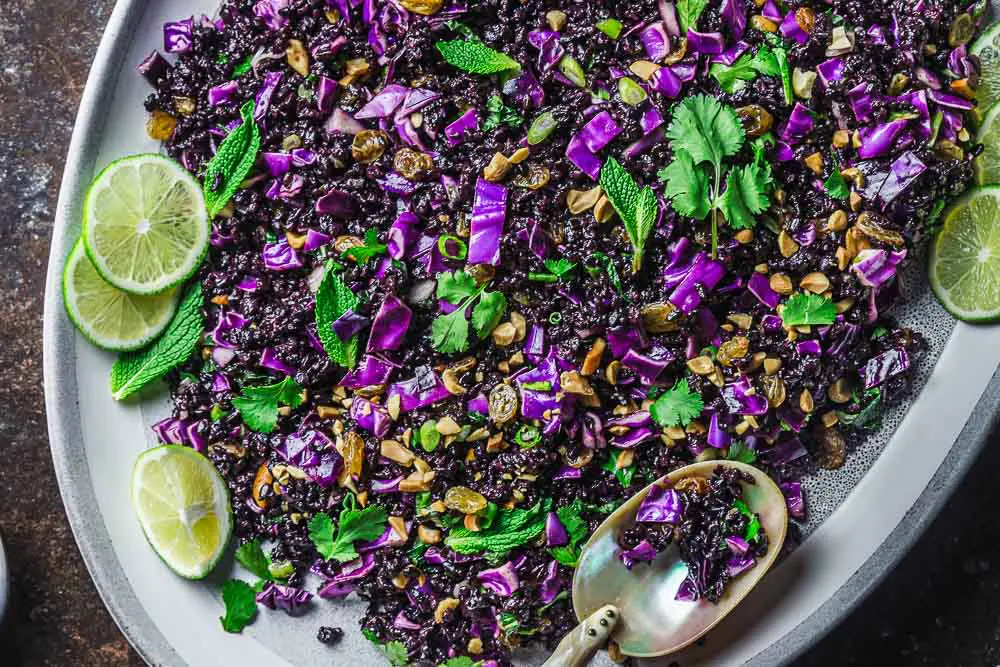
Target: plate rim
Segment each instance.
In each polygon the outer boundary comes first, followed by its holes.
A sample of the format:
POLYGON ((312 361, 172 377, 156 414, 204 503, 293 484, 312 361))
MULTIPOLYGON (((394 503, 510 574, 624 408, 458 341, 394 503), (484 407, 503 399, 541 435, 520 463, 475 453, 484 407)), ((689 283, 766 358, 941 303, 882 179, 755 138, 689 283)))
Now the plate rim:
MULTIPOLYGON (((147 4, 142 0, 117 0, 93 60, 74 125, 60 188, 49 252, 43 314, 43 380, 50 450, 65 511, 75 540, 100 597, 119 628, 142 658, 149 664, 184 664, 179 656, 152 621, 135 594, 113 550, 102 516, 89 510, 97 505, 79 427, 81 420, 77 395, 75 336, 72 326, 63 315, 60 286, 62 264, 70 249, 70 230, 78 226, 74 213, 80 209, 87 177, 96 164, 99 131, 104 123, 99 110, 112 101, 118 72, 147 4)), ((789 664, 843 621, 881 582, 936 517, 981 451, 1000 415, 1000 369, 996 370, 938 469, 902 519, 864 563, 841 586, 835 594, 789 632, 753 658, 755 664, 789 664)))

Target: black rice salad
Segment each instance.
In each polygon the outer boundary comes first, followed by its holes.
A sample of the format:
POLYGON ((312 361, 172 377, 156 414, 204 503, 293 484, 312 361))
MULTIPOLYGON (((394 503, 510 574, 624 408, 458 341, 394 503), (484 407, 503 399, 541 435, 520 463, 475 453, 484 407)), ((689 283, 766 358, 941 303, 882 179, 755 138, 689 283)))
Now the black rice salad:
MULTIPOLYGON (((240 561, 267 565, 257 602, 295 614, 322 598, 363 597, 370 605, 361 629, 396 664, 508 665, 517 646, 556 643, 575 623, 568 592, 574 566, 589 533, 622 501, 667 472, 694 461, 730 459, 756 464, 779 481, 794 519, 805 518, 801 475, 843 465, 851 442, 904 392, 923 338, 891 319, 900 290, 897 274, 950 198, 968 187, 977 150, 967 129, 979 64, 965 46, 979 29, 984 8, 964 0, 681 0, 480 0, 226 0, 217 19, 193 17, 164 26, 166 56, 154 51, 138 68, 152 85, 147 132, 204 184, 218 204, 208 257, 198 274, 208 326, 197 354, 170 376, 174 416, 155 426, 163 442, 189 445, 211 457, 232 491, 240 561)), ((692 536, 734 537, 733 555, 749 560, 766 549, 766 536, 748 534, 749 516, 729 516, 739 485, 725 473, 713 478, 708 494, 682 493, 692 536)), ((650 529, 622 536, 623 551, 664 547, 670 533, 650 529)), ((718 599, 725 575, 696 577, 691 598, 718 599)), ((707 548, 680 540, 696 571, 707 548)), ((338 642, 340 628, 318 628, 320 641, 338 642)))
POLYGON ((675 600, 694 601, 704 598, 714 603, 719 601, 728 582, 755 567, 758 558, 766 555, 769 545, 768 538, 759 517, 744 500, 742 484, 755 484, 752 476, 732 468, 718 466, 711 477, 696 475, 687 476, 672 485, 664 481, 653 486, 638 508, 634 525, 622 530, 618 537, 621 562, 630 570, 638 564, 651 562, 672 543, 676 541, 681 559, 689 571, 675 594, 675 600))

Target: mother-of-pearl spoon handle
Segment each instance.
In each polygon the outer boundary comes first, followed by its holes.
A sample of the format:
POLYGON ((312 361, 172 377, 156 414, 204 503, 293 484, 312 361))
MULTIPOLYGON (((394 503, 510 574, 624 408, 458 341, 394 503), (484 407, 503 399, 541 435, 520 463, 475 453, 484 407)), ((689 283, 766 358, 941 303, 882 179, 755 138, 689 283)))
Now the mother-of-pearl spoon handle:
POLYGON ((549 658, 541 667, 585 667, 590 661, 596 651, 606 644, 620 619, 620 611, 616 606, 608 604, 602 607, 588 617, 566 635, 549 658))

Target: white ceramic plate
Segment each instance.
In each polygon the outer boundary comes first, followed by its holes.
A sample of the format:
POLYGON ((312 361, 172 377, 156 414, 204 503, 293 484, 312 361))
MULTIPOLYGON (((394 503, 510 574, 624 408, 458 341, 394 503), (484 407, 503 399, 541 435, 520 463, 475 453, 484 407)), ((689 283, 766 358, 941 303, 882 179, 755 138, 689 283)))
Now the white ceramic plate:
MULTIPOLYGON (((102 597, 130 641, 149 663, 168 665, 384 663, 381 657, 356 629, 363 602, 319 602, 307 617, 295 621, 279 613, 265 613, 241 636, 222 633, 217 620, 222 611, 217 588, 230 566, 225 564, 208 582, 187 582, 171 574, 146 544, 129 506, 127 481, 136 454, 154 444, 148 425, 169 411, 166 396, 140 404, 114 403, 106 383, 113 356, 98 351, 77 334, 63 312, 59 291, 61 267, 79 231, 81 203, 87 185, 101 167, 121 155, 158 150, 145 135, 143 101, 150 90, 133 68, 151 49, 161 47, 161 23, 188 15, 215 12, 216 0, 120 0, 112 15, 88 82, 68 157, 52 243, 45 308, 45 381, 51 448, 65 504, 79 546, 102 597), (347 636, 336 650, 314 641, 317 626, 343 625, 347 636)), ((883 429, 853 452, 843 470, 829 471, 808 483, 811 518, 804 544, 774 570, 737 611, 699 646, 681 658, 683 665, 783 664, 791 660, 845 616, 911 545, 935 513, 977 453, 1000 405, 1000 341, 997 329, 955 325, 927 293, 919 266, 908 278, 907 305, 899 317, 927 335, 930 348, 917 375, 918 399, 887 414, 883 429)), ((524 664, 537 664, 539 655, 523 656, 524 664)))

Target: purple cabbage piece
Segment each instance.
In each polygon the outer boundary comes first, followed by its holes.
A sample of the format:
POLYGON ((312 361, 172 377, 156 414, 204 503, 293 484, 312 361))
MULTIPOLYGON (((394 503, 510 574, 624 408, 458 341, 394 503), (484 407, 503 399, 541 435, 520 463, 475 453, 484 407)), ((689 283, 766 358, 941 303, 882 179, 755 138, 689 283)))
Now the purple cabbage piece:
POLYGON ((259 362, 260 366, 283 373, 289 376, 294 376, 297 370, 286 364, 279 359, 275 350, 270 347, 264 347, 259 362))
POLYGON ((319 589, 318 595, 323 598, 343 597, 353 590, 353 584, 348 589, 347 585, 365 577, 375 568, 375 557, 373 553, 365 553, 360 558, 343 565, 340 572, 319 589))
POLYGON ((420 220, 414 213, 407 211, 398 216, 387 234, 386 243, 389 256, 393 259, 399 260, 404 258, 407 252, 416 242, 419 236, 419 232, 416 227, 420 220))
POLYGON ((368 352, 397 349, 403 341, 412 320, 412 311, 403 301, 393 295, 387 295, 376 315, 372 325, 367 347, 368 352))
POLYGON ((538 109, 542 107, 544 102, 544 90, 536 77, 529 67, 524 67, 519 75, 510 79, 503 85, 502 92, 516 103, 521 109, 538 109))
POLYGON ((253 11, 254 15, 258 18, 272 31, 279 31, 289 24, 289 19, 281 13, 285 9, 290 5, 291 0, 259 0, 254 4, 253 11))
POLYGON ((306 606, 311 600, 313 596, 310 592, 289 586, 277 584, 273 582, 267 582, 261 592, 256 595, 256 602, 272 610, 280 609, 293 616, 301 614, 306 606))
POLYGON ((314 466, 306 468, 305 471, 312 482, 325 489, 334 485, 343 466, 343 460, 339 453, 335 451, 327 451, 320 454, 319 462, 314 466))
POLYGON ((480 127, 480 121, 478 112, 474 107, 470 107, 468 110, 451 123, 444 128, 444 132, 447 143, 450 147, 454 147, 462 143, 468 134, 478 131, 480 127))
POLYGON ((303 250, 309 252, 317 249, 328 244, 331 240, 331 236, 313 229, 308 229, 306 232, 306 237, 303 246, 303 250))
POLYGON ((836 57, 827 60, 821 63, 817 67, 818 81, 824 88, 829 87, 830 83, 841 80, 843 75, 845 64, 842 58, 836 57))
POLYGON ((850 106, 855 117, 858 122, 867 122, 873 119, 872 92, 872 84, 867 82, 859 84, 847 92, 850 106))
POLYGON ((338 84, 336 80, 330 78, 325 76, 320 76, 317 83, 316 94, 316 102, 318 110, 323 113, 333 113, 335 101, 334 99, 338 84))
POLYGON ((680 585, 674 599, 678 601, 694 602, 698 600, 700 596, 698 586, 690 571, 680 585))
POLYGON ((796 350, 800 355, 807 356, 820 356, 822 352, 820 341, 813 339, 811 340, 804 340, 796 344, 796 350))
POLYGON ((793 437, 784 438, 768 449, 764 449, 761 453, 761 458, 766 462, 773 465, 788 463, 800 459, 808 454, 798 437, 793 437))
POLYGON ((181 21, 165 23, 163 27, 164 49, 167 53, 186 53, 191 51, 193 42, 193 37, 194 19, 191 17, 181 21))
POLYGON ((974 103, 959 96, 931 89, 928 93, 930 100, 939 106, 961 111, 972 111, 975 107, 974 103))
POLYGON ((332 328, 334 332, 341 341, 346 342, 365 329, 366 329, 369 323, 369 319, 355 312, 351 309, 347 309, 337 320, 332 323, 332 328))
POLYGON ((547 546, 552 547, 566 545, 569 541, 569 537, 568 533, 555 512, 549 512, 546 519, 545 529, 546 541, 547 546))
POLYGON ((732 66, 740 56, 749 50, 750 46, 747 42, 740 40, 728 48, 722 53, 712 57, 710 61, 712 64, 719 63, 728 66, 732 66))
POLYGON ((809 36, 801 27, 796 19, 796 11, 792 8, 784 17, 779 26, 780 34, 787 39, 793 39, 800 44, 804 44, 809 41, 809 36))
POLYGON ((607 423, 607 427, 623 426, 633 428, 653 425, 652 414, 647 410, 638 410, 625 416, 609 419, 607 423))
POLYGON ((170 64, 157 50, 153 50, 136 68, 137 72, 141 75, 152 85, 156 87, 160 79, 165 76, 173 68, 170 64))
POLYGON ((909 121, 905 119, 899 119, 878 124, 873 127, 866 127, 859 130, 861 144, 858 150, 858 156, 864 159, 879 157, 890 151, 897 138, 906 127, 909 121))
POLYGON ((520 588, 520 582, 512 562, 508 562, 497 568, 481 570, 476 574, 476 578, 481 582, 483 586, 498 595, 505 597, 509 597, 520 588))
POLYGON ((285 461, 291 465, 304 469, 312 467, 318 464, 321 459, 316 449, 327 449, 332 447, 332 443, 322 432, 313 430, 298 431, 285 437, 280 444, 275 447, 275 452, 285 461))
POLYGON ((337 134, 356 135, 365 129, 364 126, 348 113, 339 108, 334 108, 333 112, 324 124, 324 129, 330 134, 336 135, 337 134))
POLYGON ((387 399, 399 394, 401 402, 401 412, 407 412, 422 408, 449 399, 451 395, 438 376, 429 366, 421 366, 416 369, 414 378, 393 384, 388 388, 387 399))
POLYGON ((286 239, 280 239, 279 241, 265 245, 262 252, 263 260, 265 266, 268 270, 277 272, 298 269, 303 267, 303 263, 296 250, 289 245, 286 239))
POLYGON ((395 115, 396 120, 400 119, 422 109, 442 97, 441 93, 428 89, 419 88, 410 90, 405 97, 395 115))
POLYGON ((689 52, 712 55, 722 53, 725 49, 725 41, 721 33, 715 32, 699 32, 689 28, 687 32, 687 47, 689 52))
POLYGON ((340 383, 344 387, 348 389, 355 389, 387 383, 397 366, 374 354, 366 354, 360 361, 358 365, 344 376, 340 383))
POLYGON ((719 414, 717 412, 712 414, 707 437, 707 441, 710 446, 718 449, 722 449, 727 447, 731 444, 732 438, 725 428, 720 422, 719 414))
POLYGON ((272 99, 284 76, 283 71, 274 71, 265 74, 263 84, 255 96, 255 105, 254 118, 259 124, 266 117, 269 111, 272 99))
POLYGON ((660 348, 660 353, 657 357, 652 353, 644 354, 630 348, 622 359, 622 365, 633 371, 647 384, 652 384, 662 373, 670 362, 674 361, 673 354, 664 348, 660 348))
POLYGON ((868 390, 881 385, 890 379, 904 372, 909 368, 910 363, 909 356, 904 348, 893 348, 877 355, 868 360, 863 370, 864 388, 868 390))
POLYGON ((756 564, 756 560, 751 555, 742 555, 740 556, 734 556, 729 559, 726 564, 726 571, 728 576, 734 578, 753 568, 756 564))
POLYGON ((238 92, 238 83, 235 81, 230 81, 211 87, 208 92, 208 101, 210 106, 217 106, 231 102, 233 97, 238 92))
POLYGON ((394 628, 406 631, 415 631, 420 630, 422 626, 412 621, 405 615, 405 611, 401 610, 396 616, 393 621, 393 626, 394 628))
POLYGON ((722 0, 721 13, 723 19, 728 27, 731 38, 735 40, 740 40, 745 32, 747 22, 746 7, 742 0, 722 0))
POLYGON ((382 535, 372 541, 358 543, 357 548, 358 553, 363 554, 382 549, 398 547, 406 544, 408 537, 405 535, 400 535, 391 525, 386 527, 382 535))
POLYGON ((805 508, 804 497, 802 491, 802 486, 800 482, 784 482, 779 485, 785 497, 787 509, 790 515, 795 518, 801 520, 805 518, 805 508))
POLYGON ((152 425, 152 429, 156 435, 160 443, 167 444, 186 444, 185 428, 185 424, 182 420, 171 417, 159 421, 152 425))
POLYGON ((539 595, 540 599, 543 604, 549 604, 553 602, 561 590, 563 586, 558 574, 558 561, 552 560, 546 569, 546 574, 539 587, 539 595))
POLYGON ((549 255, 549 241, 540 223, 533 219, 516 232, 517 238, 527 243, 530 250, 537 257, 544 260, 549 255))
POLYGON ((528 33, 528 40, 530 45, 539 50, 537 62, 537 69, 543 73, 555 67, 564 55, 565 51, 560 42, 560 34, 555 31, 542 31, 536 30, 528 33))
POLYGON ((671 67, 662 67, 653 73, 650 82, 653 89, 658 92, 671 99, 678 97, 683 87, 683 81, 671 67))
POLYGON ((372 479, 371 484, 371 492, 374 494, 379 494, 394 493, 398 492, 400 482, 405 478, 402 474, 396 477, 388 480, 372 479))
POLYGON ((861 283, 867 287, 879 287, 896 276, 898 266, 906 256, 907 252, 904 248, 899 251, 888 251, 884 249, 865 249, 860 251, 854 260, 851 267, 861 283))
POLYGON ((773 310, 777 307, 780 302, 781 297, 770 287, 769 280, 764 274, 754 272, 751 276, 748 283, 748 290, 764 305, 773 310))
POLYGON ((683 518, 684 508, 681 497, 674 488, 665 488, 659 484, 655 484, 651 489, 640 505, 636 517, 636 521, 651 523, 668 523, 672 525, 678 525, 683 518))
POLYGON ((474 412, 479 414, 488 415, 489 409, 488 399, 484 393, 481 392, 469 400, 466 407, 468 412, 474 412))
POLYGON ((651 428, 647 427, 641 427, 630 430, 627 434, 617 435, 612 438, 611 446, 621 449, 632 449, 645 442, 656 439, 659 435, 651 428))
POLYGON ((594 412, 588 411, 583 415, 582 422, 582 444, 590 449, 605 448, 607 444, 603 431, 603 426, 600 417, 594 412))
POLYGON ((679 309, 688 315, 695 311, 704 296, 711 292, 721 280, 726 272, 725 265, 716 260, 711 260, 705 252, 699 252, 695 257, 691 269, 680 283, 669 296, 668 300, 679 309))
POLYGON ((358 427, 371 433, 380 438, 386 436, 392 425, 392 420, 387 410, 383 405, 375 403, 363 397, 355 395, 350 408, 350 417, 357 423, 358 427))
POLYGON ((467 260, 468 264, 486 264, 497 265, 500 261, 500 243, 507 212, 508 189, 504 186, 481 178, 477 181, 470 225, 470 234, 467 260))
POLYGON ((591 177, 595 181, 598 179, 602 165, 601 159, 588 149, 579 135, 574 135, 569 142, 565 154, 568 160, 584 173, 591 177))
POLYGON ((366 119, 383 118, 392 117, 411 91, 408 87, 397 84, 388 84, 359 110, 354 114, 355 118, 361 120, 366 119))
MULTIPOLYGON (((642 44, 646 52, 648 59, 654 63, 663 60, 670 52, 670 39, 662 22, 653 22, 649 26, 642 30, 639 36, 642 44)), ((736 0, 728 0, 733 3, 736 0)))
POLYGON ((582 478, 582 470, 566 465, 562 465, 552 477, 553 480, 578 479, 582 478))
POLYGON ((227 376, 220 372, 213 373, 212 391, 216 393, 223 393, 231 390, 231 385, 227 376))
POLYGON ((353 196, 349 193, 335 189, 331 189, 324 195, 316 200, 315 207, 315 212, 321 215, 328 215, 340 218, 347 218, 352 216, 356 209, 356 204, 353 196))
POLYGON ((657 551, 648 541, 644 539, 633 548, 620 553, 619 556, 626 569, 631 570, 636 563, 643 562, 648 562, 654 560, 657 555, 657 551))
POLYGON ((623 131, 610 113, 606 111, 601 111, 582 127, 576 136, 588 151, 595 154, 601 150, 623 131))
POLYGON ((648 342, 641 331, 636 327, 623 325, 608 330, 607 336, 607 340, 612 356, 617 359, 621 359, 631 350, 641 350, 648 346, 648 342))
POLYGON ((890 204, 903 192, 912 185, 915 180, 928 168, 912 151, 907 151, 894 160, 886 177, 878 191, 879 198, 886 204, 890 204))
POLYGON ((750 546, 748 542, 743 538, 735 535, 725 537, 725 541, 732 554, 739 556, 746 554, 749 550, 750 546))
POLYGON ((812 132, 814 125, 810 110, 799 102, 796 102, 790 115, 788 121, 778 134, 783 141, 793 145, 805 139, 812 132))
POLYGON ((261 155, 268 172, 273 178, 281 178, 291 170, 292 166, 292 157, 290 153, 263 152, 261 155))

